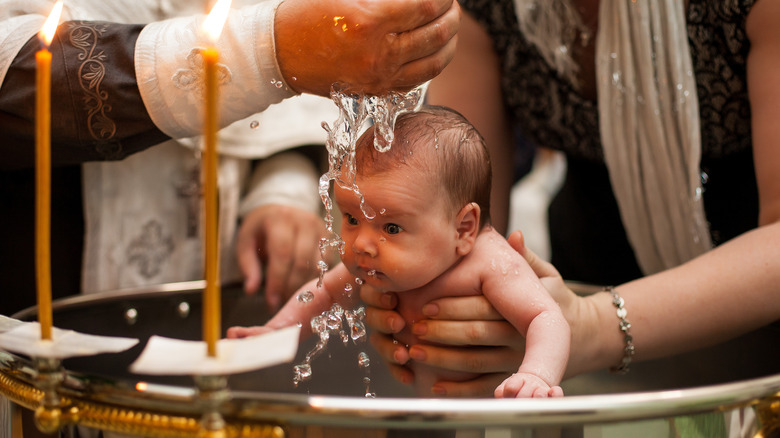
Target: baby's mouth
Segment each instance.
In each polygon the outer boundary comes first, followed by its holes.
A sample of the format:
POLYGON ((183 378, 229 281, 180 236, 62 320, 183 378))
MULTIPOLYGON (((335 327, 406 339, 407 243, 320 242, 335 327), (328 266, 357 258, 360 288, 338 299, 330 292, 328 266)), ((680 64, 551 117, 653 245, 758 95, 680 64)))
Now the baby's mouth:
POLYGON ((364 273, 365 271, 365 276, 368 278, 380 278, 378 277, 385 275, 381 272, 375 269, 363 267, 359 267, 364 273))

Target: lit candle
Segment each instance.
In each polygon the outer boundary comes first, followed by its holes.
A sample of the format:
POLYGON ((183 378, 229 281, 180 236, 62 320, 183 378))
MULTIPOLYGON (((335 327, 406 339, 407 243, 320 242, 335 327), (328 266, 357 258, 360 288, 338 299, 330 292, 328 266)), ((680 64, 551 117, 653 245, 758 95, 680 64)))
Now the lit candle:
POLYGON ((35 121, 36 137, 36 259, 38 316, 42 340, 52 340, 51 269, 50 241, 51 219, 50 207, 51 193, 51 168, 50 145, 51 113, 50 109, 51 79, 51 61, 52 57, 49 47, 54 37, 62 9, 62 0, 59 0, 55 5, 39 33, 39 38, 43 46, 36 54, 36 117, 35 121))
POLYGON ((204 71, 204 146, 202 168, 203 166, 205 218, 205 242, 204 240, 206 286, 204 291, 203 334, 209 357, 217 357, 216 345, 221 333, 221 304, 219 276, 218 201, 217 178, 218 80, 217 63, 220 56, 215 44, 220 34, 230 8, 230 0, 218 0, 204 21, 203 28, 209 40, 209 46, 203 51, 204 71))

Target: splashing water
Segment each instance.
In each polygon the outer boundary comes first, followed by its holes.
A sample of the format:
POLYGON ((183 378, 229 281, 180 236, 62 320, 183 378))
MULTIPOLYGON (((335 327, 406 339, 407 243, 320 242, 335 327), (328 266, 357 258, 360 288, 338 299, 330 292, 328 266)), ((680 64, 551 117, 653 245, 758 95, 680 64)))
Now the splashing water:
MULTIPOLYGON (((325 208, 325 224, 330 238, 322 238, 318 247, 324 260, 328 249, 336 249, 342 254, 344 244, 340 237, 333 229, 332 202, 329 193, 332 181, 355 192, 360 200, 360 206, 365 218, 372 219, 377 215, 367 204, 356 183, 356 143, 363 127, 372 120, 375 126, 374 147, 381 152, 389 150, 394 139, 394 128, 396 119, 403 113, 416 111, 422 103, 428 83, 420 85, 407 93, 391 93, 381 96, 374 96, 351 93, 345 87, 335 84, 331 91, 331 98, 339 109, 339 115, 331 127, 323 121, 322 127, 328 133, 327 144, 329 170, 319 179, 319 193, 325 208)), ((321 286, 325 270, 321 266, 318 287, 321 286)))
MULTIPOLYGON (((319 272, 318 288, 322 286, 324 275, 328 268, 326 252, 330 249, 337 249, 341 255, 344 251, 344 242, 333 227, 334 219, 332 213, 333 204, 329 193, 332 182, 351 190, 359 197, 361 210, 366 218, 372 219, 377 215, 367 204, 356 183, 356 143, 363 127, 372 119, 375 127, 374 148, 381 152, 387 152, 393 143, 395 122, 401 114, 418 110, 422 103, 428 84, 424 83, 407 93, 391 93, 381 96, 368 96, 349 92, 347 88, 336 84, 332 87, 331 98, 339 109, 339 115, 331 127, 323 121, 322 126, 327 133, 328 171, 320 177, 318 187, 319 194, 325 208, 324 220, 329 237, 323 237, 318 244, 322 259, 317 265, 319 272)), ((303 363, 294 367, 294 383, 297 388, 299 383, 311 379, 311 362, 313 358, 325 351, 331 333, 337 334, 343 344, 364 342, 366 338, 365 310, 362 306, 353 311, 345 310, 338 304, 333 304, 332 308, 311 319, 311 330, 320 337, 317 343, 305 357, 303 363)), ((358 363, 365 373, 366 397, 377 397, 370 390, 370 361, 366 352, 360 352, 358 358, 358 363)), ((352 296, 352 286, 347 284, 344 289, 345 295, 352 296)), ((362 285, 363 281, 356 277, 355 285, 362 285)))
MULTIPOLYGON (((302 363, 294 366, 294 374, 293 383, 297 387, 299 383, 311 379, 312 374, 311 363, 314 358, 325 351, 331 334, 338 335, 340 340, 346 345, 350 340, 356 345, 366 341, 365 314, 365 308, 361 306, 354 311, 346 310, 338 303, 334 303, 329 310, 323 312, 312 319, 310 324, 313 332, 319 338, 317 343, 306 355, 302 363)), ((365 352, 360 352, 361 357, 365 358, 360 367, 367 369, 370 363, 368 356, 365 352)))
POLYGON ((358 355, 358 366, 363 370, 365 374, 363 378, 363 382, 365 386, 365 398, 375 398, 376 394, 371 391, 370 385, 371 381, 370 374, 370 360, 368 354, 364 352, 360 352, 358 355))

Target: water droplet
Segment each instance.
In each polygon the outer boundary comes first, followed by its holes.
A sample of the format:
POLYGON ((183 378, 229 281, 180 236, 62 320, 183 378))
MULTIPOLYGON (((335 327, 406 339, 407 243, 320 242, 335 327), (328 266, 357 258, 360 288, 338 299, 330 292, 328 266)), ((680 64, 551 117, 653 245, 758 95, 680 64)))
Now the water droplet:
POLYGON ((322 315, 314 316, 310 322, 310 324, 313 332, 318 334, 327 333, 327 322, 326 318, 322 315))
POLYGON ((181 302, 177 307, 177 311, 178 315, 182 318, 186 318, 190 313, 190 305, 186 302, 181 302))
POLYGON ((386 213, 386 209, 384 208, 383 207, 380 211, 380 215, 384 215, 386 213))
POLYGON ((297 297, 298 302, 304 303, 308 303, 312 301, 314 299, 314 295, 309 289, 298 294, 297 297))
POLYGON ((366 398, 376 398, 376 393, 371 392, 367 392, 365 395, 366 398))
POLYGON ((376 276, 376 270, 371 270, 367 271, 367 274, 369 277, 376 276))
POLYGON ((366 352, 360 352, 358 355, 358 365, 362 368, 366 368, 371 365, 370 364, 370 360, 366 352))
POLYGON ((357 285, 361 285, 365 282, 363 280, 359 278, 355 278, 355 282, 357 285))
POLYGON ((347 283, 346 283, 344 287, 344 291, 346 296, 349 297, 351 297, 353 293, 353 287, 351 284, 347 283))
POLYGON ((257 129, 259 126, 259 121, 255 120, 254 120, 250 122, 250 129, 257 129))
POLYGON ((300 382, 305 381, 310 379, 312 375, 311 364, 305 363, 298 365, 294 366, 294 378, 293 380, 296 387, 300 382))
POLYGON ((364 306, 361 306, 357 308, 353 313, 360 321, 365 320, 365 317, 366 311, 364 306))

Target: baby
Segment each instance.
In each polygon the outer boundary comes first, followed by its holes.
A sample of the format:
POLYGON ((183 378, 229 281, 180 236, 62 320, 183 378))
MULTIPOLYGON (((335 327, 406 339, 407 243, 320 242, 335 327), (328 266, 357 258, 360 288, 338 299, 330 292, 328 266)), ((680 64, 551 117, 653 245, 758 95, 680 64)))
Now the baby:
MULTIPOLYGON (((407 322, 407 328, 395 337, 404 344, 420 343, 408 328, 423 316, 421 307, 433 299, 464 292, 467 288, 428 288, 426 293, 418 290, 444 273, 460 285, 471 284, 467 294, 483 294, 504 317, 526 336, 526 349, 524 359, 517 373, 506 379, 495 391, 496 397, 546 397, 563 395, 559 386, 568 358, 570 339, 569 327, 560 310, 521 256, 488 224, 491 172, 489 157, 482 137, 466 119, 452 110, 429 106, 398 118, 395 128, 395 139, 389 152, 377 152, 373 146, 374 129, 370 128, 358 139, 356 155, 356 182, 367 204, 376 214, 373 219, 367 219, 361 208, 359 195, 338 183, 334 184, 334 198, 342 214, 341 236, 345 244, 340 264, 324 274, 322 288, 317 288, 317 278, 298 291, 313 291, 314 299, 304 304, 293 297, 264 327, 233 327, 228 332, 228 337, 243 337, 303 322, 305 328, 311 318, 330 308, 333 302, 343 301, 346 283, 358 292, 361 283, 382 291, 398 292, 398 310, 407 322)), ((433 383, 439 380, 467 380, 476 376, 469 373, 456 373, 412 363, 418 394, 428 396, 433 383)))

